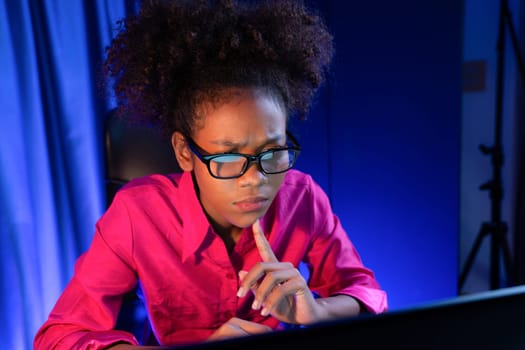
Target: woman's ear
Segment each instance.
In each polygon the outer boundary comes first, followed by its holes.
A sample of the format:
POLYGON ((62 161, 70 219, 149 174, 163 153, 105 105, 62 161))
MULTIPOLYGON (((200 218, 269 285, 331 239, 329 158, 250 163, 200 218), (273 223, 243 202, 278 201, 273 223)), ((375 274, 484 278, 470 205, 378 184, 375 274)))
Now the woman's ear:
POLYGON ((171 141, 172 147, 176 157, 178 163, 180 167, 183 171, 193 171, 193 158, 191 155, 191 151, 188 146, 186 139, 180 132, 174 131, 171 137, 171 141))

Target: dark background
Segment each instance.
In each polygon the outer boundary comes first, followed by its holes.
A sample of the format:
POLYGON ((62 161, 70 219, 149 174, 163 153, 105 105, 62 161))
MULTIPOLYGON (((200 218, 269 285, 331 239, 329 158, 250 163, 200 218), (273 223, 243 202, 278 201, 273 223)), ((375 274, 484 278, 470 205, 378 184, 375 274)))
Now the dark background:
POLYGON ((365 263, 373 269, 382 287, 388 292, 391 309, 396 309, 423 302, 456 295, 458 270, 458 231, 459 171, 461 107, 462 17, 463 5, 461 1, 403 1, 364 2, 360 1, 340 2, 318 2, 335 37, 336 53, 333 75, 320 96, 309 119, 303 123, 295 123, 304 150, 296 166, 312 174, 331 197, 334 209, 341 219, 365 263))

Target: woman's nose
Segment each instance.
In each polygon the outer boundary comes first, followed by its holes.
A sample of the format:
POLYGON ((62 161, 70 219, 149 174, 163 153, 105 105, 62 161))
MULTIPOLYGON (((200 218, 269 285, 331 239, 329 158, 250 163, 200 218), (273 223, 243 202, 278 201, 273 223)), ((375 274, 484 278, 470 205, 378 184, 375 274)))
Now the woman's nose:
POLYGON ((261 184, 266 182, 268 176, 260 170, 259 161, 253 161, 248 164, 248 167, 243 175, 239 178, 241 185, 248 185, 257 186, 261 184))

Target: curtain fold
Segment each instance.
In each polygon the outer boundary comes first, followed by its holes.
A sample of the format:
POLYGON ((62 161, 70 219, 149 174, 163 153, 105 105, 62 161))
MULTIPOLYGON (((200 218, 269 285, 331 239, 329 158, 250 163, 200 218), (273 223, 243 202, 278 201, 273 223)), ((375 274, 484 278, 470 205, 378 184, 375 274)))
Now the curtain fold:
POLYGON ((75 259, 87 248, 94 231, 94 224, 105 208, 103 145, 103 113, 111 107, 111 102, 98 87, 99 71, 103 53, 113 34, 115 22, 134 7, 133 2, 105 0, 88 1, 52 0, 0 1, 0 114, 3 125, 0 137, 0 271, 0 314, 2 346, 9 349, 31 349, 34 335, 47 316, 72 273, 75 259))

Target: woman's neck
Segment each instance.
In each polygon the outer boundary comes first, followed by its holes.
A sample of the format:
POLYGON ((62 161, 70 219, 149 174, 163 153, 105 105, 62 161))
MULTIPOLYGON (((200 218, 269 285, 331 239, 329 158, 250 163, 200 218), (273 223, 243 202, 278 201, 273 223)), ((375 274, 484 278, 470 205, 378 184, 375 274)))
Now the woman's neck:
POLYGON ((232 252, 236 244, 242 235, 243 229, 240 227, 233 226, 225 227, 218 224, 209 216, 207 215, 209 221, 215 232, 220 236, 224 243, 227 249, 228 253, 232 252))

